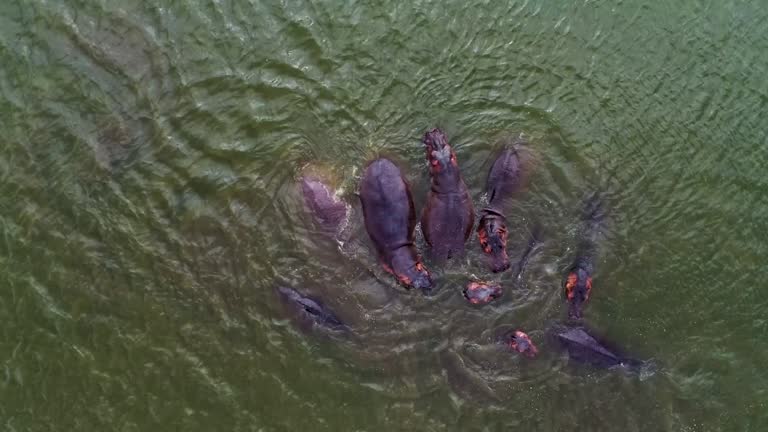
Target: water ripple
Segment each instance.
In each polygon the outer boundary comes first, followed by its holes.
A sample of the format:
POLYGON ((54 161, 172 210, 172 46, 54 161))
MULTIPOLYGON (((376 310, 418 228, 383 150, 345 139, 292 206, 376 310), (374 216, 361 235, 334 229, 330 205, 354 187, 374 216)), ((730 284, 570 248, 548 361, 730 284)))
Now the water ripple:
POLYGON ((6 288, 0 294, 2 389, 7 392, 0 414, 10 429, 165 429, 366 430, 371 428, 421 430, 540 429, 706 430, 716 423, 736 430, 761 426, 766 377, 763 308, 765 225, 766 106, 764 9, 756 3, 551 4, 540 0, 381 4, 355 0, 339 3, 200 0, 163 4, 34 0, 0 7, 0 111, 5 125, 0 162, 0 263, 6 288), (364 228, 356 193, 363 164, 381 154, 396 159, 411 182, 417 209, 422 209, 429 183, 420 135, 435 125, 447 130, 476 205, 482 202, 485 178, 495 153, 523 133, 534 156, 528 185, 509 210, 510 252, 517 258, 534 224, 544 226, 544 243, 519 281, 509 274, 488 275, 473 233, 466 256, 445 266, 427 261, 440 285, 434 298, 403 290, 380 268, 364 228), (600 243, 589 320, 638 356, 659 360, 660 372, 646 380, 574 367, 545 337, 546 330, 564 316, 561 275, 577 252, 581 198, 590 190, 604 191, 610 215, 605 240, 600 243), (308 167, 328 175, 352 210, 340 243, 322 237, 307 214, 295 179, 308 167), (299 329, 273 293, 278 282, 322 298, 353 329, 350 338, 299 329), (460 290, 470 277, 491 278, 504 284, 505 296, 481 309, 466 304, 460 290), (523 327, 540 344, 541 357, 532 362, 498 347, 497 331, 523 327))

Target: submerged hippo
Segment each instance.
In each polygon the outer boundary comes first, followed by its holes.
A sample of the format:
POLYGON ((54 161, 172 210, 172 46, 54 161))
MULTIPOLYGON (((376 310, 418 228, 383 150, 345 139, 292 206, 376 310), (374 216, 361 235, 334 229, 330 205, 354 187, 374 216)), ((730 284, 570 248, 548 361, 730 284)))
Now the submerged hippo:
POLYGON ((480 244, 484 253, 490 257, 490 269, 494 272, 501 272, 506 270, 510 267, 510 263, 507 252, 507 247, 508 229, 507 231, 504 202, 519 189, 522 182, 521 160, 517 149, 507 149, 500 154, 490 169, 486 183, 486 191, 489 201, 487 206, 480 211, 480 220, 477 231, 480 244))
POLYGON ((397 166, 388 159, 380 158, 369 163, 364 172, 359 193, 364 215, 365 227, 376 248, 384 269, 395 275, 404 286, 419 288, 426 291, 432 288, 431 276, 420 260, 414 244, 414 230, 416 222, 415 211, 410 189, 397 166))
POLYGON ((348 205, 337 196, 330 187, 317 177, 310 175, 304 175, 300 181, 304 200, 314 219, 321 228, 328 233, 336 234, 346 218, 348 211, 348 205))
POLYGON ((472 304, 486 304, 502 296, 503 292, 502 287, 499 283, 494 282, 470 281, 466 286, 463 292, 464 297, 472 304))
POLYGON ((560 326, 552 330, 552 335, 560 346, 567 351, 570 359, 577 362, 591 365, 600 368, 610 368, 619 367, 634 372, 648 369, 652 366, 650 363, 627 357, 618 348, 594 335, 592 331, 583 326, 572 327, 560 326))
POLYGON ((538 348, 533 343, 527 334, 520 330, 514 330, 502 336, 501 343, 513 350, 523 354, 528 357, 533 358, 538 354, 538 348))
POLYGON ((587 199, 584 212, 582 217, 584 226, 581 240, 574 263, 569 268, 564 283, 564 295, 569 304, 568 313, 569 318, 576 319, 581 319, 583 305, 590 299, 592 288, 592 275, 594 271, 594 263, 597 253, 597 243, 604 229, 605 213, 602 200, 599 195, 595 194, 587 199))
POLYGON ((462 254, 464 250, 464 245, 470 234, 474 223, 474 210, 468 189, 461 175, 455 154, 448 142, 445 134, 439 129, 433 129, 425 134, 423 140, 429 165, 431 181, 431 188, 421 218, 422 228, 425 238, 435 257, 443 259, 462 254))
POLYGON ((293 288, 282 286, 278 286, 276 290, 285 307, 293 313, 302 325, 307 326, 311 326, 316 325, 331 330, 340 331, 349 329, 342 321, 319 300, 301 294, 293 288))

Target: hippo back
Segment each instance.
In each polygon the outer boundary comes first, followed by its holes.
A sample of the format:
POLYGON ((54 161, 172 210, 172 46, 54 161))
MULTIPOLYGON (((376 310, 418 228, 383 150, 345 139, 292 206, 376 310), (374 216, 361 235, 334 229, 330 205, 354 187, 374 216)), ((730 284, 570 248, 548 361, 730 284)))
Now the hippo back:
POLYGON ((488 195, 489 207, 495 208, 503 206, 504 201, 517 191, 520 187, 522 183, 521 165, 519 155, 517 151, 513 149, 507 149, 501 153, 494 163, 488 175, 486 183, 486 191, 488 195))
POLYGON ((362 179, 360 190, 360 198, 363 209, 366 229, 381 253, 393 250, 413 242, 413 231, 415 227, 415 210, 410 189, 397 166, 388 159, 377 159, 367 166, 362 179))
POLYGON ((301 178, 301 187, 306 205, 317 223, 323 230, 334 233, 339 230, 339 228, 347 217, 348 208, 345 202, 338 198, 334 192, 324 183, 318 178, 311 176, 305 176, 301 178))

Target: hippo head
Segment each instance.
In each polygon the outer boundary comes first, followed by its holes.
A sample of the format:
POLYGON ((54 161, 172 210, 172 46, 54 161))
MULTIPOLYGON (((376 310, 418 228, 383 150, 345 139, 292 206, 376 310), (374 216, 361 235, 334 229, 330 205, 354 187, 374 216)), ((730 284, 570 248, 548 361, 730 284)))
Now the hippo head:
POLYGON ((401 278, 406 277, 410 282, 410 286, 420 289, 425 292, 430 292, 433 286, 433 282, 430 273, 421 262, 417 262, 414 266, 409 269, 405 274, 398 276, 401 278))
POLYGON ((508 344, 510 348, 529 357, 534 357, 539 353, 537 348, 530 339, 528 335, 520 330, 516 330, 510 335, 508 340, 508 344))
POLYGON ((484 253, 490 257, 491 261, 491 270, 494 272, 502 272, 506 270, 510 267, 510 262, 507 253, 506 244, 507 246, 507 229, 502 216, 497 214, 490 214, 483 217, 480 222, 478 228, 478 236, 481 247, 484 253))
POLYGON ((582 319, 582 307, 589 299, 592 286, 592 279, 587 269, 577 265, 569 273, 565 282, 565 295, 569 304, 569 309, 568 313, 570 319, 582 319))
POLYGON ((445 133, 441 130, 436 128, 425 133, 423 140, 425 146, 427 159, 429 163, 430 173, 433 177, 447 174, 457 173, 459 168, 455 154, 448 142, 445 133))
POLYGON ((477 281, 473 281, 468 283, 463 292, 466 299, 473 304, 486 304, 502 296, 502 288, 499 284, 482 282, 477 281))
POLYGON ((417 288, 426 293, 430 293, 433 286, 433 282, 430 273, 418 258, 415 261, 410 257, 404 254, 394 254, 392 261, 392 268, 388 269, 397 277, 401 284, 408 288, 417 288))

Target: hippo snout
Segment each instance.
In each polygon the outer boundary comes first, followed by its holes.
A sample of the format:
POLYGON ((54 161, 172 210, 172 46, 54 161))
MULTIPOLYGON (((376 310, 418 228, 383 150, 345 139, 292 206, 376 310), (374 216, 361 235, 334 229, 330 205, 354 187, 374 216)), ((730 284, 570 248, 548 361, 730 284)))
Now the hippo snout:
POLYGON ((401 253, 396 254, 396 259, 393 263, 393 271, 403 285, 408 288, 417 288, 422 290, 426 295, 433 288, 433 281, 430 273, 421 261, 411 261, 411 256, 407 253, 401 253))
POLYGON ((509 260, 507 256, 503 256, 499 257, 493 257, 491 265, 491 272, 498 273, 503 272, 509 269, 511 265, 509 260))
POLYGON ((508 336, 508 347, 528 357, 533 358, 538 354, 538 350, 526 333, 520 330, 517 330, 508 336))
POLYGON ((503 291, 500 284, 476 281, 473 281, 468 283, 463 292, 464 296, 470 303, 478 305, 488 303, 502 296, 503 291))
POLYGON ((502 272, 510 268, 510 263, 506 249, 508 232, 503 217, 496 215, 490 215, 483 217, 478 227, 478 237, 482 250, 490 259, 490 268, 494 273, 502 272))
POLYGON ((445 133, 439 128, 435 128, 425 133, 423 140, 424 143, 427 147, 428 151, 439 151, 448 146, 447 137, 445 133))
POLYGON ((430 294, 432 290, 433 286, 433 282, 431 276, 427 273, 425 274, 419 274, 414 278, 412 280, 412 286, 415 288, 420 289, 426 294, 430 294))

